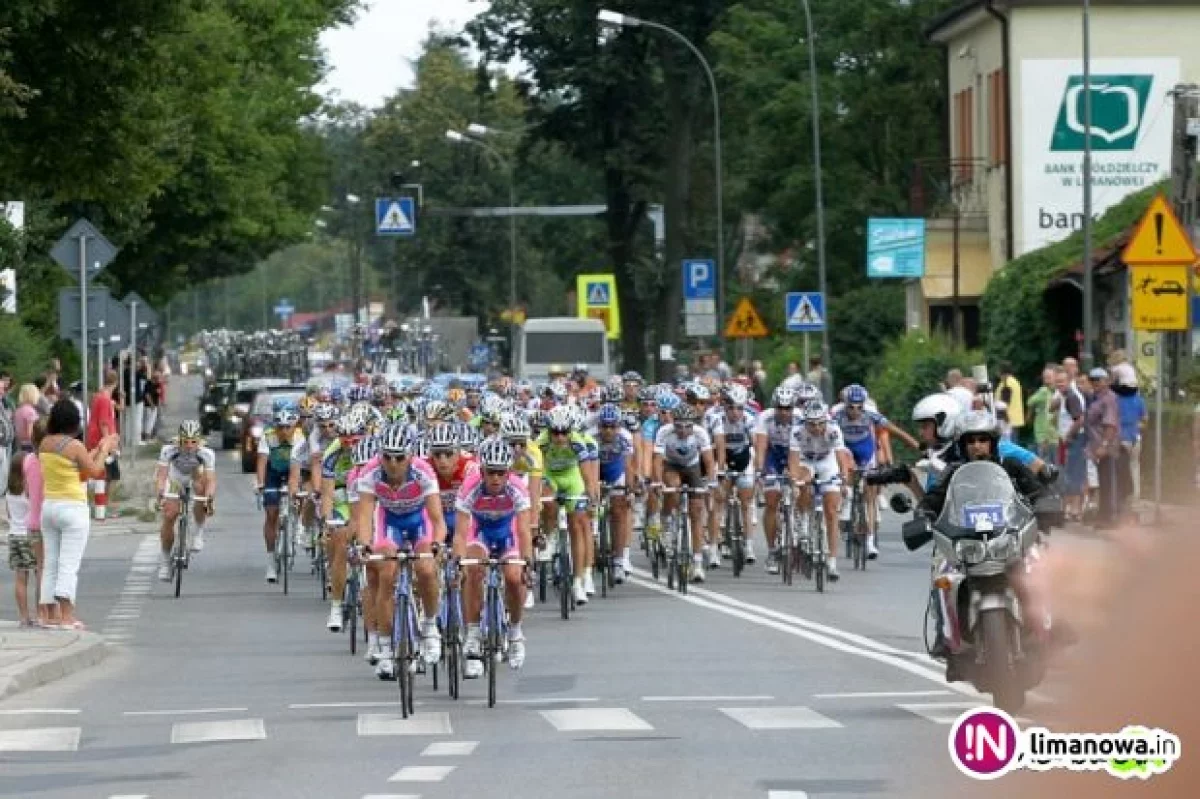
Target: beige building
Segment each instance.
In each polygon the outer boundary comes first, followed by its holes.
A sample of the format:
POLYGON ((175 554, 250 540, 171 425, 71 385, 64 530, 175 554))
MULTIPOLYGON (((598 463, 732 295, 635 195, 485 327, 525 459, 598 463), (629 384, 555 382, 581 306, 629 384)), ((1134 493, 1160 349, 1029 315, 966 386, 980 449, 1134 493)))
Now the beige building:
MULTIPOLYGON (((910 321, 952 330, 954 296, 958 296, 968 343, 975 341, 978 322, 978 301, 992 273, 1013 258, 1065 238, 1082 224, 1083 87, 1082 72, 1082 17, 1080 0, 967 0, 931 22, 926 34, 946 51, 949 158, 920 165, 914 191, 914 213, 928 218, 926 276, 910 295, 910 321)), ((1167 177, 1170 170, 1173 116, 1171 92, 1178 83, 1200 83, 1200 3, 1196 0, 1091 0, 1093 206, 1096 217, 1127 195, 1167 177)))

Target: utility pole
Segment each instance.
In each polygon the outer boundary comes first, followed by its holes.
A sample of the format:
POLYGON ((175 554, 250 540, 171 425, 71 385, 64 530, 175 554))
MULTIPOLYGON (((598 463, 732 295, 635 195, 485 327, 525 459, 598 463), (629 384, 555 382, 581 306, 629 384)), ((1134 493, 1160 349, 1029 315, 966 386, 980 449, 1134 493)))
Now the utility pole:
MULTIPOLYGON (((1200 176, 1197 161, 1200 151, 1200 85, 1192 84, 1179 84, 1173 89, 1174 121, 1172 141, 1171 186, 1172 205, 1181 223, 1194 242, 1198 241, 1200 218, 1200 176)), ((1160 379, 1167 378, 1166 385, 1176 387, 1183 363, 1191 356, 1193 333, 1189 331, 1184 333, 1167 334, 1170 341, 1166 373, 1160 379)), ((1193 281, 1189 280, 1189 295, 1193 294, 1193 281)), ((1193 331, 1197 320, 1192 319, 1193 331)))

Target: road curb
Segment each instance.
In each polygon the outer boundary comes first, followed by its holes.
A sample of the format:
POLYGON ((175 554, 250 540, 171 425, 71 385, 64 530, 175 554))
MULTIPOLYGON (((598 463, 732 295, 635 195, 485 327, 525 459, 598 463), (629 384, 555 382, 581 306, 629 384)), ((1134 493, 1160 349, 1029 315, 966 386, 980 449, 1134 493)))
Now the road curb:
POLYGON ((0 673, 0 700, 25 692, 61 679, 97 664, 109 654, 106 640, 98 634, 90 632, 80 632, 77 640, 64 647, 36 656, 0 673))

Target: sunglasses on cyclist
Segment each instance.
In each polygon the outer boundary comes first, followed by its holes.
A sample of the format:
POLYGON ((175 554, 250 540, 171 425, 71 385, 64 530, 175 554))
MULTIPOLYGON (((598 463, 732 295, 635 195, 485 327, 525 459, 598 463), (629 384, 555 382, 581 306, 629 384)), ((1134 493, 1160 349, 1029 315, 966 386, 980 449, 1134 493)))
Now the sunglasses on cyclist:
POLYGON ((454 457, 456 454, 456 450, 437 450, 431 452, 431 457, 441 459, 454 457))
POLYGON ((382 460, 392 462, 401 462, 406 460, 411 456, 407 453, 382 453, 382 460))
POLYGON ((500 477, 504 476, 508 474, 508 469, 487 469, 485 472, 486 475, 490 477, 500 477))

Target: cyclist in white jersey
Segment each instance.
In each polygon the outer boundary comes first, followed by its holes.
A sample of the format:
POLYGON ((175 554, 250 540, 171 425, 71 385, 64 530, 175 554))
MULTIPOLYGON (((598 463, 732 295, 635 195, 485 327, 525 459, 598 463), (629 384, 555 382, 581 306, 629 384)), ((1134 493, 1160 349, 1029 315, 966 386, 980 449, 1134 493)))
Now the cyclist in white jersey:
MULTIPOLYGON (((694 489, 711 485, 715 477, 715 468, 711 440, 704 428, 696 426, 696 413, 691 406, 681 405, 674 414, 674 422, 659 429, 655 441, 653 466, 655 483, 673 487, 684 485, 694 489)), ((708 548, 703 543, 702 515, 705 503, 696 497, 688 503, 693 564, 692 581, 704 582, 703 552, 708 548)), ((669 515, 678 504, 678 494, 665 496, 664 509, 669 515)))
POLYGON ((852 461, 836 423, 830 421, 828 408, 821 401, 812 401, 801 409, 802 423, 795 428, 789 455, 789 471, 800 486, 796 506, 800 513, 799 531, 802 537, 808 534, 809 518, 807 511, 812 510, 814 491, 819 492, 822 502, 828 553, 827 572, 831 582, 839 579, 836 562, 838 541, 838 521, 844 481, 852 466, 852 461))
POLYGON ((161 581, 171 580, 170 553, 174 545, 175 524, 181 512, 186 512, 179 502, 182 490, 190 485, 194 497, 209 497, 209 503, 195 503, 194 512, 197 526, 190 545, 191 552, 201 552, 204 546, 205 524, 212 511, 212 501, 216 486, 215 453, 205 445, 199 424, 196 420, 185 420, 180 424, 178 441, 165 445, 160 452, 155 474, 156 495, 164 513, 160 530, 161 554, 158 576, 161 581))
POLYGON ((777 574, 779 570, 779 558, 776 550, 780 488, 778 480, 789 473, 790 450, 796 425, 796 394, 794 390, 782 386, 775 389, 772 399, 773 407, 758 415, 753 433, 754 473, 763 484, 765 507, 762 517, 764 533, 768 549, 768 556, 766 568, 768 574, 777 574))
MULTIPOLYGON (((749 397, 748 391, 740 385, 733 384, 722 390, 722 403, 715 407, 714 421, 711 429, 719 472, 733 471, 741 473, 735 486, 741 505, 745 563, 753 564, 755 560, 752 544, 753 533, 754 443, 754 433, 757 417, 745 407, 749 397)), ((729 485, 727 481, 720 481, 712 515, 719 533, 724 519, 729 485)))

